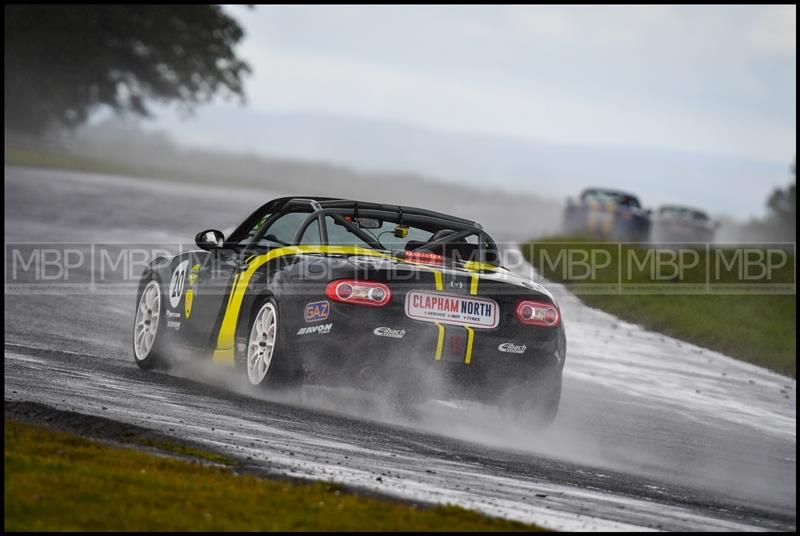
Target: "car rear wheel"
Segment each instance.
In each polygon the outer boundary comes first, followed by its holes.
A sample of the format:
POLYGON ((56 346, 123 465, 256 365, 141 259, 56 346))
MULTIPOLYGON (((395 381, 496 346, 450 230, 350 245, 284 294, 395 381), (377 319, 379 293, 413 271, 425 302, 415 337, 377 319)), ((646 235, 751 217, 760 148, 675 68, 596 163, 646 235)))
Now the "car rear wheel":
POLYGON ((165 323, 162 305, 162 295, 159 281, 155 279, 150 279, 142 290, 138 298, 133 331, 133 347, 135 360, 138 366, 143 369, 152 369, 158 367, 165 367, 169 364, 163 343, 164 335, 164 327, 165 323))
POLYGON ((544 429, 550 426, 557 416, 560 403, 562 387, 562 380, 560 375, 550 383, 536 382, 532 384, 523 384, 515 386, 507 390, 500 403, 500 407, 505 416, 519 422, 524 423, 535 429, 544 429))
POLYGON ((418 418, 418 411, 420 406, 431 399, 433 390, 430 378, 421 367, 413 363, 406 363, 405 366, 390 367, 388 376, 389 382, 382 391, 392 411, 403 417, 410 418, 418 418))

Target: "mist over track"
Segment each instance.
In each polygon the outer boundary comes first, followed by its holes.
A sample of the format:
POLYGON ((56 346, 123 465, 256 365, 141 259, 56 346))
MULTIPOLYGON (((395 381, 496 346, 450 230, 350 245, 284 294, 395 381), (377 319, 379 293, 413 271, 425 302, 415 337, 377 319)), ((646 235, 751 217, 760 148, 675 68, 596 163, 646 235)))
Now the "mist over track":
MULTIPOLYGON (((98 415, 190 439, 280 473, 342 482, 353 486, 419 500, 457 504, 492 514, 537 523, 557 529, 794 529, 796 522, 796 381, 629 324, 585 306, 557 285, 549 285, 561 302, 569 342, 561 413, 552 428, 542 433, 503 420, 495 408, 450 400, 427 402, 414 418, 400 418, 365 393, 310 386, 282 398, 250 390, 229 373, 204 366, 180 366, 167 374, 140 371, 133 361, 130 343, 134 297, 106 292, 69 293, 5 293, 5 399, 41 402, 60 409, 98 415)), ((5 167, 5 241, 9 243, 147 243, 190 242, 198 230, 210 228, 230 229, 254 208, 279 193, 160 181, 5 167)), ((480 220, 482 214, 456 213, 480 220)), ((10 257, 6 254, 8 290, 10 257)))

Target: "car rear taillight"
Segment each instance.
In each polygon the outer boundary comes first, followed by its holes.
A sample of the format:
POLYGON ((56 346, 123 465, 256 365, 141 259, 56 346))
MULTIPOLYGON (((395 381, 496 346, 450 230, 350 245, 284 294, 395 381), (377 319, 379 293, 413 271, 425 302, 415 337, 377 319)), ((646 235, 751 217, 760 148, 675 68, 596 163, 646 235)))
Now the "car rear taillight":
POLYGON ((444 256, 434 253, 426 252, 405 251, 402 258, 407 261, 428 264, 443 264, 444 260, 444 256))
POLYGON ((523 300, 518 303, 515 312, 516 317, 522 324, 546 327, 555 327, 559 325, 560 321, 560 313, 558 309, 554 304, 527 300, 523 300))
POLYGON ((346 303, 373 306, 383 306, 389 303, 392 295, 389 287, 381 283, 369 281, 345 280, 338 280, 330 282, 327 286, 326 291, 327 296, 330 300, 346 303))

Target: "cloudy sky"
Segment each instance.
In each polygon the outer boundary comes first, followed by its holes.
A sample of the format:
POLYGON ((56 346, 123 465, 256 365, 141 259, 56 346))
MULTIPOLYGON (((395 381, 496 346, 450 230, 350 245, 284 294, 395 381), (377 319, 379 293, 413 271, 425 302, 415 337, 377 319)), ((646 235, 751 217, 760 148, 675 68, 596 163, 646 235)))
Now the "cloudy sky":
POLYGON ((260 6, 253 9, 231 8, 248 33, 241 52, 255 67, 248 89, 251 107, 268 111, 314 111, 387 119, 449 130, 504 134, 522 138, 583 144, 646 145, 655 147, 787 161, 793 157, 796 140, 796 6, 675 7, 569 7, 565 6, 367 7, 260 6))
MULTIPOLYGON (((788 181, 787 167, 796 153, 796 6, 598 7, 540 6, 260 6, 225 8, 241 22, 247 33, 239 52, 252 64, 254 73, 247 81, 248 112, 271 114, 311 113, 394 122, 462 134, 498 135, 524 141, 597 147, 653 149, 691 154, 773 163, 781 174, 764 180, 772 185, 788 181)), ((193 128, 179 129, 188 139, 213 143, 223 136, 228 146, 240 142, 228 133, 214 135, 212 111, 201 110, 193 128)), ((257 136, 242 136, 241 147, 258 151, 257 136)))

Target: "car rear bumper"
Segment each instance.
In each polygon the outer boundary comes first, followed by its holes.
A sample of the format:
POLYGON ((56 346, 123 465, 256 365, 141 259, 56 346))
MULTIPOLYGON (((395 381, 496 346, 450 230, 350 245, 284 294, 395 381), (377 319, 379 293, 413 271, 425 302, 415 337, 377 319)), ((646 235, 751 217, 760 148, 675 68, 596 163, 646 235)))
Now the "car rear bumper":
POLYGON ((306 302, 295 302, 281 310, 284 327, 282 334, 297 352, 293 352, 302 362, 303 368, 316 374, 337 377, 344 381, 369 375, 398 375, 409 369, 436 376, 452 386, 484 388, 501 386, 511 381, 530 381, 561 373, 564 363, 565 345, 562 327, 548 328, 525 326, 518 322, 512 312, 503 311, 497 328, 475 328, 416 320, 406 316, 402 302, 379 308, 331 302, 326 319, 305 322, 303 312, 306 302))

